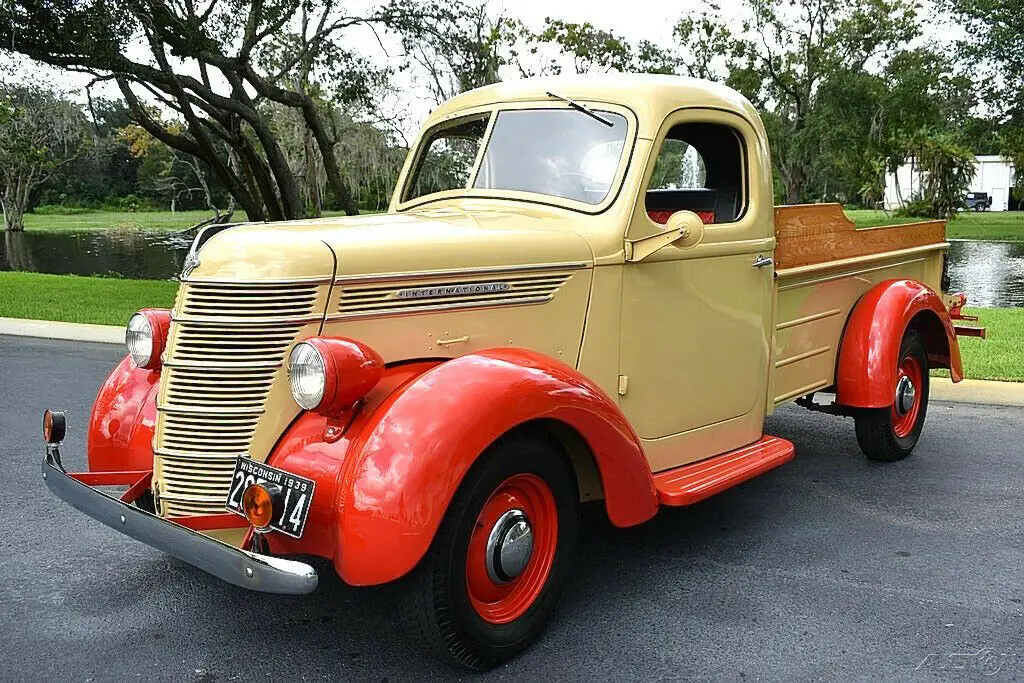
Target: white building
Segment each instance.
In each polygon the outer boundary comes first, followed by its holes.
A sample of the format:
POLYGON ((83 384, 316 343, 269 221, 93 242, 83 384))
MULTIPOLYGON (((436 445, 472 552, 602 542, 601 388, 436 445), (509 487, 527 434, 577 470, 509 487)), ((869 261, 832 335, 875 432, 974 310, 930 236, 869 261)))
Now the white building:
MULTIPOLYGON (((977 165, 974 178, 968 191, 987 193, 992 199, 991 211, 1007 211, 1010 203, 1010 190, 1013 186, 1014 177, 1014 166, 1008 159, 995 155, 984 155, 976 157, 977 165)), ((898 208, 906 201, 913 197, 920 187, 921 174, 912 161, 900 167, 896 174, 887 174, 884 201, 885 209, 890 210, 898 208)))

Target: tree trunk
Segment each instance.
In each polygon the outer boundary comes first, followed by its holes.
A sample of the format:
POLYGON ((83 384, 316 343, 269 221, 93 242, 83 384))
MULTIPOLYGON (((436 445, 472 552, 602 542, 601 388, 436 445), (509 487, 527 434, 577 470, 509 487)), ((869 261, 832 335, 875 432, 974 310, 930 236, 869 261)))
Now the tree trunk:
POLYGON ((802 200, 803 178, 803 168, 796 167, 791 169, 783 176, 786 193, 786 203, 790 205, 796 204, 800 204, 802 200))
POLYGON ((5 232, 24 232, 24 214, 27 208, 28 193, 22 191, 23 179, 19 178, 9 179, 3 195, 0 199, 0 209, 2 209, 5 232))
POLYGON ((24 232, 24 211, 19 207, 5 205, 4 210, 4 227, 6 232, 24 232))
POLYGON ((311 212, 314 217, 321 217, 323 209, 323 199, 321 195, 318 175, 318 162, 312 134, 307 127, 304 132, 305 180, 309 203, 307 210, 311 212))
POLYGON ((334 151, 334 144, 326 130, 311 99, 306 96, 302 109, 306 123, 316 142, 322 158, 326 175, 338 206, 348 215, 357 215, 359 211, 355 200, 344 181, 334 151))

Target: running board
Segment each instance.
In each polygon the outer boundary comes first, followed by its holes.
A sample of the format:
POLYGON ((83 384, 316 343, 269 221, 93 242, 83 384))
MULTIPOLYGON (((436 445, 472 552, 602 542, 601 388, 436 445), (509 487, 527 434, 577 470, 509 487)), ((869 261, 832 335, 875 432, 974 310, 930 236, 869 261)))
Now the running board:
POLYGON ((653 476, 660 503, 669 506, 688 506, 768 471, 792 459, 795 451, 794 445, 787 440, 772 436, 764 436, 759 441, 736 450, 677 468, 658 473, 653 476))

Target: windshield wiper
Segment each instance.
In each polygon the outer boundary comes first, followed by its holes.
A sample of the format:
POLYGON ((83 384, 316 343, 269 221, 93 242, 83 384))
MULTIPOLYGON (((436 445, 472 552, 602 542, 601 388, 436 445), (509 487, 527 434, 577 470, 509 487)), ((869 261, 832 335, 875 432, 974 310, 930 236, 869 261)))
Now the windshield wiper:
POLYGON ((589 116, 603 124, 609 127, 614 127, 614 122, 598 114, 585 105, 575 101, 565 96, 549 91, 545 93, 547 96, 561 100, 568 104, 571 108, 575 109, 589 116))

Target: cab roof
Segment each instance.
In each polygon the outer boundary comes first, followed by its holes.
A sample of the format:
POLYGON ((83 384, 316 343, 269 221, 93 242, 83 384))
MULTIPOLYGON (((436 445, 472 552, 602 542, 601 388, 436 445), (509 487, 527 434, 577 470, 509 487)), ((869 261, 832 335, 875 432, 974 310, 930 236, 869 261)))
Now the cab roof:
POLYGON ((598 76, 581 75, 534 78, 506 81, 468 91, 449 100, 432 112, 426 123, 426 128, 461 111, 494 104, 547 100, 559 103, 546 95, 548 91, 583 102, 617 104, 631 109, 639 119, 638 137, 653 139, 665 117, 671 112, 684 107, 705 107, 725 110, 743 116, 758 130, 762 130, 759 116, 748 100, 735 90, 721 84, 706 80, 670 75, 642 74, 602 74, 598 76))

